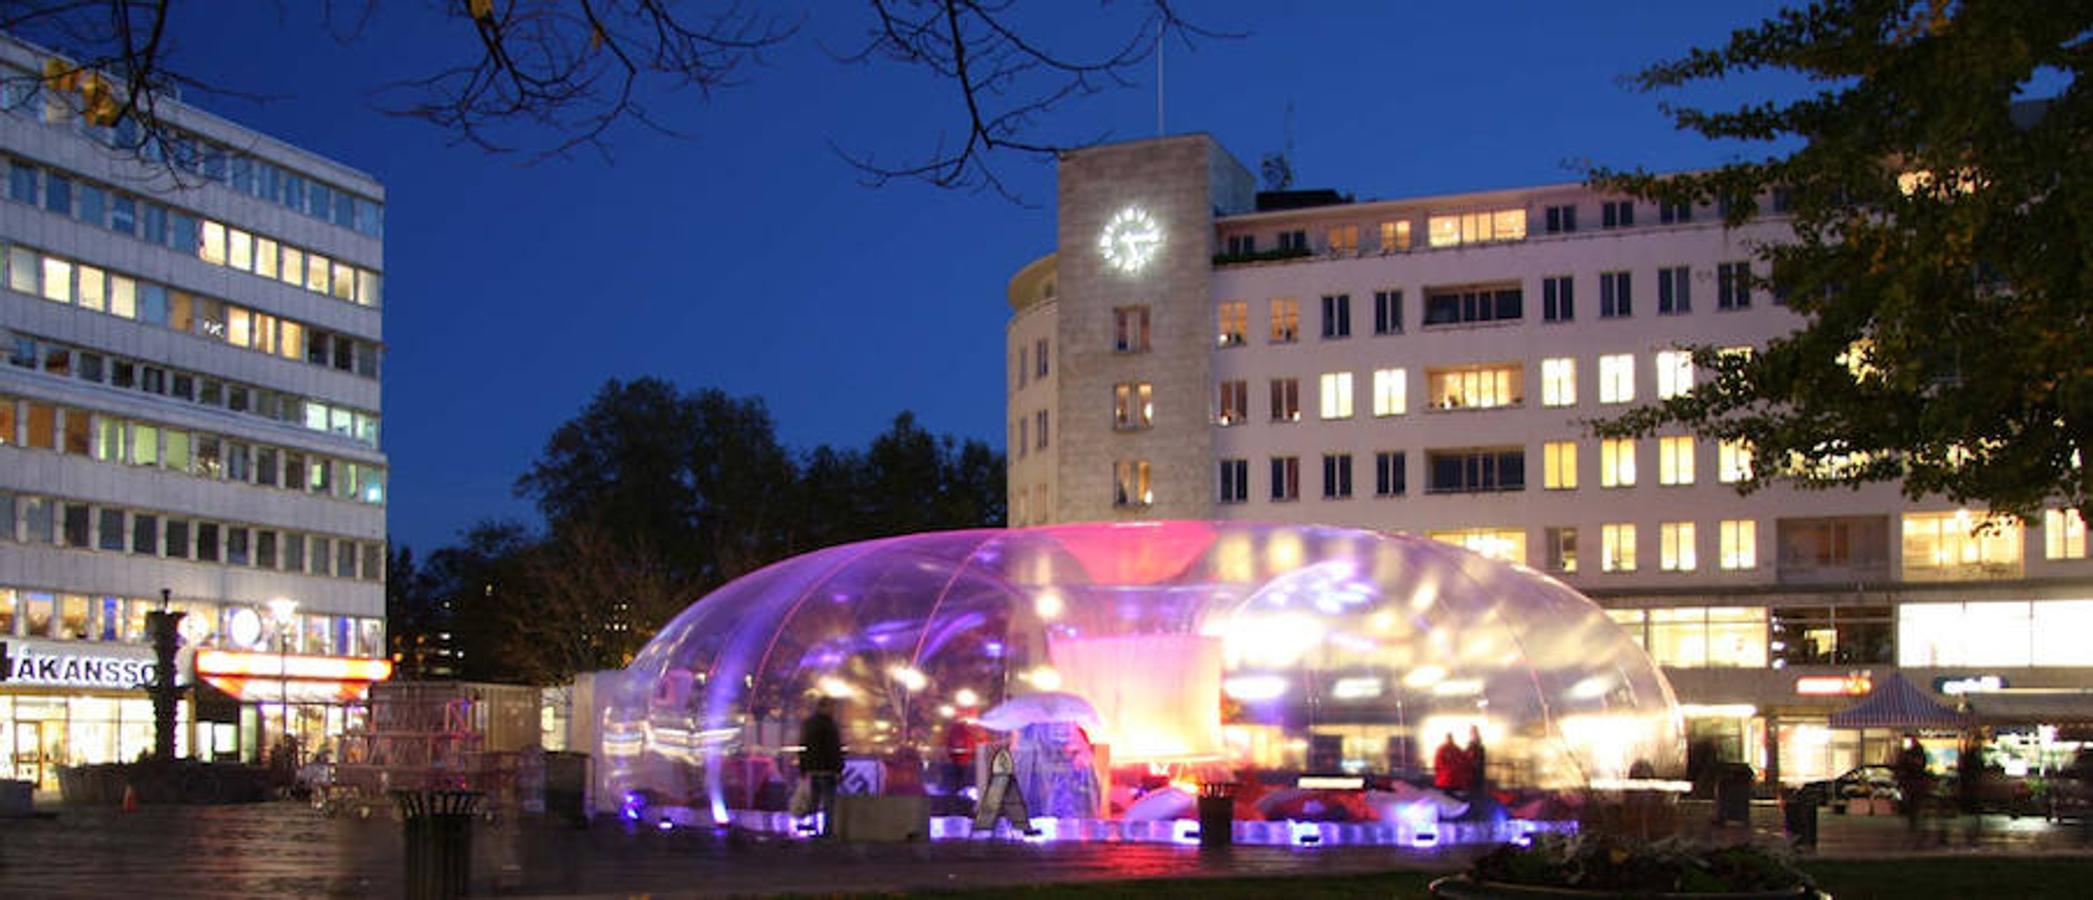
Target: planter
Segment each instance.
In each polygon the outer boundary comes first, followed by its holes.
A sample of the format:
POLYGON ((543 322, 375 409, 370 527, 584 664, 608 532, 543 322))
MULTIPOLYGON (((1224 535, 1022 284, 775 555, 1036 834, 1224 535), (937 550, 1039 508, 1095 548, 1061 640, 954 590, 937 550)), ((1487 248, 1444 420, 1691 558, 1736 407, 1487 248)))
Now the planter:
POLYGON ((1799 885, 1791 889, 1772 891, 1701 893, 1645 893, 1579 889, 1575 888, 1474 881, 1466 875, 1453 875, 1434 880, 1429 886, 1430 895, 1441 900, 1606 900, 1773 900, 1830 900, 1830 896, 1807 886, 1799 885))

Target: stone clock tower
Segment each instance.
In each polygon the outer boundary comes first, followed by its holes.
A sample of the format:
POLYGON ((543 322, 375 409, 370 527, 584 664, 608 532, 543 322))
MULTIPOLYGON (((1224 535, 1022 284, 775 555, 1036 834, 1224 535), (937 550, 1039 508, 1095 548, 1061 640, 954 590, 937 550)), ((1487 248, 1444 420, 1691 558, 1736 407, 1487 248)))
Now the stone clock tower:
POLYGON ((1044 408, 1051 408, 1049 440, 1038 447, 1037 414, 1013 403, 1012 417, 1025 417, 1030 446, 1023 461, 1013 452, 1012 500, 1035 483, 1052 485, 1028 497, 1031 509, 1020 517, 1018 501, 1012 504, 1013 524, 1210 517, 1216 492, 1211 450, 1211 359, 1216 343, 1211 287, 1216 215, 1247 211, 1255 201, 1251 174, 1208 135, 1195 134, 1093 147, 1064 154, 1059 161, 1057 254, 1030 267, 1027 288, 1051 299, 1045 304, 1020 305, 1019 285, 1013 281, 1012 353, 1038 347, 1030 332, 1051 333, 1051 384, 1033 386, 1044 408))

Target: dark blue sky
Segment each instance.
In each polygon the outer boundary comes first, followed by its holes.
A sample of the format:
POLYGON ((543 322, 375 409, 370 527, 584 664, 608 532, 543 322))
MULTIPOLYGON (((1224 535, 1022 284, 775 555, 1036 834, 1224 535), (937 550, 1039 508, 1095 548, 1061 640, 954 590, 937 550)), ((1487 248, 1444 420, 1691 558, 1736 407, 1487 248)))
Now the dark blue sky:
MULTIPOLYGON (((627 127, 614 133, 611 159, 588 153, 529 165, 453 143, 433 126, 376 112, 372 89, 454 56, 471 35, 431 18, 421 4, 384 4, 357 39, 343 44, 297 3, 280 20, 267 4, 176 4, 176 63, 215 82, 276 96, 267 102, 191 94, 200 105, 373 174, 388 186, 384 448, 392 455, 391 533, 426 553, 481 517, 531 515, 510 489, 554 426, 574 415, 605 379, 652 375, 764 398, 788 446, 861 445, 907 408, 933 430, 1002 443, 1004 284, 1017 267, 1053 249, 1052 167, 1015 157, 997 161, 1009 185, 1033 205, 908 183, 868 189, 831 145, 892 157, 926 149, 961 123, 951 86, 890 67, 846 67, 824 48, 851 48, 870 20, 861 2, 810 2, 803 32, 728 90, 655 99, 655 111, 687 138, 627 127)), ((1289 103, 1297 187, 1335 187, 1368 199, 1577 180, 1579 159, 1670 169, 1718 164, 1736 153, 1673 131, 1651 98, 1621 87, 1622 75, 1758 20, 1773 3, 1274 3, 1184 2, 1187 17, 1246 37, 1170 48, 1165 68, 1167 129, 1211 132, 1248 165, 1285 145, 1289 103)), ((1157 131, 1153 69, 1136 88, 1070 103, 1041 124, 1045 139, 1140 138, 1157 131)), ((1052 39, 1124 33, 1132 8, 1071 0, 1036 4, 1047 16, 1031 26, 1052 39)))

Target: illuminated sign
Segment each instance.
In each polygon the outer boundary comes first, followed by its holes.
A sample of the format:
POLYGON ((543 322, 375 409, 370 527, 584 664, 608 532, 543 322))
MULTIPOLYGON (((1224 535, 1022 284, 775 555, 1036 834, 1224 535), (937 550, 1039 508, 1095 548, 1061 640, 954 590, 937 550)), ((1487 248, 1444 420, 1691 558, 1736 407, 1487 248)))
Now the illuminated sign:
POLYGON ((236 652, 217 650, 199 650, 196 657, 196 672, 202 676, 256 676, 311 680, 344 681, 381 681, 390 677, 392 666, 390 660, 353 657, 328 657, 236 652))
POLYGON ((20 641, 0 642, 0 657, 6 660, 8 685, 100 688, 125 690, 142 688, 153 680, 156 667, 150 651, 139 647, 75 645, 20 641))
POLYGON ((1807 696, 1856 696, 1868 694, 1872 689, 1872 676, 1868 673, 1854 673, 1842 676, 1805 676, 1797 678, 1795 688, 1797 694, 1807 696))
POLYGON ((1987 674, 1974 676, 1954 677, 1941 676, 1933 679, 1933 688, 1936 692, 1951 696, 1956 696, 1975 693, 1993 693, 2007 688, 2010 684, 2003 676, 1987 674))

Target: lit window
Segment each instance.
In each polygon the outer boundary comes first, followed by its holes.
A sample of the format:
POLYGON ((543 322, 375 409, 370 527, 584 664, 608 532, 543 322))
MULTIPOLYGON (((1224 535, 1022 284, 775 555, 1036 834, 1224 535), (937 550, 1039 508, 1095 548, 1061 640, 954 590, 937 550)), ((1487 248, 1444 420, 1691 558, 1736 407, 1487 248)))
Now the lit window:
POLYGON ((278 244, 273 240, 265 237, 255 236, 253 249, 254 259, 253 273, 271 279, 278 277, 278 269, 279 253, 278 244))
POLYGON ((1275 343, 1292 343, 1298 341, 1299 331, 1299 304, 1297 299, 1279 298, 1270 301, 1270 340, 1275 343))
POLYGON ((1693 438, 1689 436, 1668 436, 1659 438, 1660 465, 1659 484, 1668 486, 1689 485, 1695 483, 1695 447, 1693 438))
POLYGON ((1631 439, 1604 439, 1601 444, 1601 486, 1605 488, 1632 487, 1636 482, 1635 441, 1631 439))
POLYGON ((1247 319, 1248 305, 1246 301, 1230 301, 1219 304, 1218 313, 1218 344, 1223 347, 1240 346, 1245 342, 1247 333, 1247 319))
POLYGON ((1724 440, 1718 444, 1718 478, 1721 483, 1730 484, 1736 483, 1749 479, 1752 475, 1752 453, 1749 447, 1740 441, 1724 440))
POLYGON ((2076 509, 2063 510, 2046 510, 2044 514, 2045 559, 2086 559, 2085 522, 2076 509))
POLYGON ((1724 570, 1750 570, 1756 568, 1756 541, 1755 522, 1751 520, 1722 520, 1719 526, 1720 554, 1720 568, 1724 570))
POLYGON ((1153 423, 1153 392, 1151 382, 1117 384, 1114 388, 1114 416, 1115 428, 1122 430, 1149 428, 1153 423))
POLYGON ((1411 222, 1405 221, 1389 221, 1380 223, 1380 239, 1382 253, 1408 251, 1411 246, 1411 222))
POLYGON ((1150 348, 1150 323, 1149 308, 1145 306, 1115 308, 1114 313, 1115 330, 1114 345, 1115 352, 1126 353, 1147 352, 1150 348))
POLYGON ((1630 572, 1636 570, 1636 530, 1634 524, 1624 523, 1602 525, 1602 551, 1601 572, 1630 572))
POLYGON ((1377 369, 1373 375, 1373 414, 1377 417, 1397 416, 1407 414, 1407 387, 1406 368, 1377 369))
POLYGON ((72 263, 51 257, 43 257, 42 262, 42 295, 46 299, 62 303, 70 303, 72 299, 72 263))
POLYGON ((1656 353, 1657 398, 1661 400, 1675 397, 1691 391, 1694 383, 1694 371, 1691 353, 1680 350, 1669 350, 1656 353))
POLYGON ((1660 524, 1660 570, 1665 571, 1692 571, 1697 568, 1695 545, 1695 524, 1690 522, 1666 522, 1660 524))
POLYGON ((1526 213, 1523 208, 1428 217, 1428 237, 1431 247, 1444 247, 1470 243, 1523 240, 1526 236, 1526 213))
POLYGON ((225 265, 227 260, 226 251, 226 230, 224 225, 204 219, 201 223, 201 242, 199 248, 199 256, 203 261, 215 265, 225 265))
POLYGON ((1523 401, 1520 366, 1514 364, 1429 370, 1427 376, 1431 392, 1431 403, 1434 408, 1445 410, 1494 408, 1514 405, 1523 401))
POLYGON ((77 301, 82 308, 100 311, 105 307, 106 276, 102 270, 81 264, 78 268, 78 280, 77 301))
POLYGON ((1577 444, 1572 441, 1561 441, 1544 443, 1544 488, 1550 490, 1571 490, 1577 488, 1577 444))
POLYGON ((1544 359, 1541 364, 1543 387, 1542 406, 1547 407, 1562 407, 1576 405, 1576 382, 1575 359, 1565 357, 1544 359))
POLYGON ((1123 508, 1144 507, 1153 504, 1153 495, 1150 480, 1150 463, 1146 460, 1120 460, 1115 463, 1115 506, 1123 508))
POLYGON ((1904 577, 1914 580, 1951 580, 1971 578, 2018 577, 2022 574, 2022 527, 2017 520, 2009 518, 1986 519, 1967 510, 1953 512, 1905 514, 1903 518, 1902 550, 1904 577))
POLYGON ((1600 378, 1599 401, 1603 404, 1623 404, 1633 402, 1635 398, 1634 379, 1634 363, 1632 354, 1623 353, 1599 356, 1599 374, 1600 378))
POLYGON ((1352 372, 1337 372, 1321 374, 1319 398, 1321 418, 1325 420, 1346 419, 1353 415, 1352 372))
POLYGON ((1526 561, 1526 535, 1523 529, 1511 528, 1470 528, 1427 532, 1430 539, 1462 547, 1488 558, 1524 565, 1526 561))
POLYGON ((1358 249, 1359 237, 1358 225, 1343 225, 1330 228, 1327 233, 1328 252, 1334 255, 1355 255, 1358 249))

